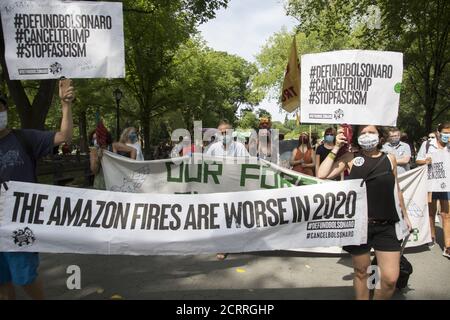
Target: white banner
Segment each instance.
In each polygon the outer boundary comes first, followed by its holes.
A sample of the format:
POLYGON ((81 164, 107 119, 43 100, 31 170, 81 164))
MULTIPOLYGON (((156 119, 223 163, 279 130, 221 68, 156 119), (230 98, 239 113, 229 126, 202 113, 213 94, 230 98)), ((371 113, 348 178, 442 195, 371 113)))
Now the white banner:
POLYGON ((295 247, 304 247, 356 245, 367 241, 367 207, 366 188, 360 186, 361 180, 348 181, 280 189, 193 195, 181 195, 135 194, 62 187, 9 181, 7 191, 0 194, 0 251, 14 251, 68 253, 149 255, 175 255, 226 252, 245 252, 289 249, 295 247))
POLYGON ((303 55, 301 61, 301 123, 312 123, 365 124, 395 126, 398 112, 403 69, 403 53, 364 50, 345 50, 338 51, 303 55))
POLYGON ((431 234, 428 210, 427 175, 427 170, 426 166, 421 166, 413 170, 408 171, 399 176, 399 184, 402 191, 404 200, 413 229, 412 235, 408 239, 407 247, 414 247, 426 244, 431 242, 431 234))
POLYGON ((254 158, 227 158, 208 156, 196 153, 191 157, 177 158, 175 163, 170 159, 151 161, 136 161, 105 151, 102 160, 102 165, 107 189, 113 191, 140 193, 162 193, 166 194, 183 193, 209 193, 243 191, 248 190, 275 189, 288 187, 321 183, 325 181, 310 176, 303 175, 291 170, 280 167, 267 161, 254 158))
MULTIPOLYGON (((128 192, 167 193, 208 193, 283 188, 298 185, 307 185, 321 183, 328 183, 328 181, 305 176, 262 160, 253 159, 246 164, 238 164, 229 159, 225 166, 222 158, 204 156, 203 161, 199 164, 192 164, 188 162, 194 158, 182 158, 187 162, 175 164, 169 159, 163 160, 138 162, 107 152, 102 157, 102 165, 105 175, 106 184, 109 190, 128 192)), ((405 202, 413 227, 413 234, 409 239, 407 247, 413 247, 425 244, 431 241, 428 213, 426 168, 422 166, 399 176, 399 183, 404 195, 405 202)), ((342 252, 341 248, 321 248, 301 249, 292 246, 291 250, 327 253, 338 253, 342 252)), ((202 154, 194 154, 196 161, 202 160, 202 154)))
POLYGON ((428 173, 429 187, 428 191, 433 192, 450 192, 450 151, 448 148, 444 148, 435 152, 431 154, 432 164, 428 166, 428 173))
POLYGON ((118 2, 62 1, 52 0, 42 0, 38 1, 24 0, 2 0, 0 7, 5 45, 5 56, 10 79, 15 80, 59 78, 63 75, 67 78, 123 78, 125 74, 123 18, 122 11, 122 3, 118 2))

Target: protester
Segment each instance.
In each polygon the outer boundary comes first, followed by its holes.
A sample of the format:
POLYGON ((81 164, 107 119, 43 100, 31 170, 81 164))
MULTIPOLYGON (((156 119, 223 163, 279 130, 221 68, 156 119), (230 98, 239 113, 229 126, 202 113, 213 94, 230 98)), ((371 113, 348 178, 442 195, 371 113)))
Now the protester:
POLYGON ((217 142, 215 142, 209 146, 206 152, 206 155, 222 157, 224 156, 231 157, 244 157, 249 155, 245 147, 242 143, 238 141, 234 141, 231 132, 232 128, 229 122, 224 119, 219 122, 217 139, 216 137, 217 142))
MULTIPOLYGON (((59 81, 59 95, 62 107, 62 117, 60 131, 56 132, 26 129, 20 130, 12 130, 7 128, 8 120, 8 106, 5 98, 0 98, 0 153, 3 164, 0 168, 0 178, 2 183, 10 180, 36 183, 36 161, 41 158, 52 153, 55 146, 70 142, 72 138, 73 121, 72 116, 72 102, 74 98, 74 89, 70 84, 70 80, 59 81)), ((21 286, 31 299, 39 300, 44 299, 44 291, 42 282, 38 275, 39 259, 38 253, 24 252, 0 252, 0 299, 16 299, 14 285, 21 286)))
POLYGON ((291 158, 290 163, 293 167, 292 170, 299 172, 307 175, 314 176, 315 160, 315 153, 311 146, 308 134, 304 131, 300 136, 298 142, 298 146, 293 150, 291 158))
MULTIPOLYGON (((279 163, 279 158, 278 141, 276 136, 273 136, 271 126, 271 122, 270 118, 262 117, 258 128, 258 139, 256 140, 257 144, 257 152, 256 156, 260 159, 264 159, 273 163, 279 163)), ((249 147, 250 151, 251 149, 250 145, 249 147)))
POLYGON ((323 144, 319 145, 316 150, 315 163, 315 171, 316 175, 318 174, 318 170, 320 165, 325 159, 334 147, 335 145, 336 131, 334 128, 330 127, 325 130, 323 144))
MULTIPOLYGON (((225 119, 220 121, 218 127, 217 142, 213 143, 206 151, 206 155, 221 157, 225 156, 230 157, 244 157, 249 155, 245 147, 242 143, 233 140, 231 132, 232 128, 228 120, 225 119)), ((228 253, 217 253, 216 256, 218 260, 223 260, 227 258, 228 253)))
POLYGON ((100 190, 106 190, 106 188, 103 171, 101 165, 101 159, 103 155, 103 150, 111 151, 116 150, 116 152, 121 152, 125 154, 130 154, 130 158, 135 159, 137 152, 135 148, 129 146, 119 142, 114 143, 114 149, 112 143, 112 137, 109 131, 107 130, 102 121, 100 121, 97 126, 95 130, 90 134, 90 140, 91 144, 90 151, 90 166, 91 172, 95 175, 94 179, 93 188, 100 190))
POLYGON ((399 221, 399 212, 397 212, 396 193, 403 216, 405 222, 411 231, 411 226, 397 179, 397 164, 394 155, 386 155, 381 152, 383 133, 381 128, 370 125, 357 126, 355 131, 358 137, 357 142, 361 149, 358 153, 347 152, 337 159, 336 158, 340 148, 347 142, 342 129, 339 130, 336 139, 336 145, 319 167, 319 178, 334 178, 338 176, 347 168, 350 172, 349 179, 364 179, 367 189, 368 225, 368 232, 367 243, 354 246, 345 246, 344 249, 352 255, 352 260, 355 273, 354 280, 354 287, 357 299, 369 299, 369 289, 367 285, 368 276, 367 269, 371 265, 370 252, 374 248, 381 274, 381 289, 375 289, 374 299, 387 299, 391 298, 395 290, 397 280, 399 276, 401 242, 396 233, 395 223, 399 221))
MULTIPOLYGON (((444 245, 443 256, 450 258, 450 212, 449 208, 450 192, 433 192, 428 194, 428 202, 431 233, 432 241, 428 246, 433 247, 436 241, 435 221, 435 217, 437 209, 437 202, 439 201, 444 233, 444 245)), ((426 164, 430 166, 432 163, 432 159, 431 155, 439 150, 445 150, 449 151, 450 146, 449 142, 450 132, 450 122, 446 122, 438 126, 438 132, 429 134, 429 140, 423 143, 422 144, 418 153, 416 163, 419 165, 424 165, 426 164)))
MULTIPOLYGON (((142 161, 144 161, 144 157, 142 151, 141 146, 138 140, 138 136, 135 128, 133 127, 129 127, 125 129, 124 129, 120 137, 119 143, 125 144, 136 149, 136 156, 135 160, 142 161)), ((119 150, 115 147, 118 145, 114 142, 113 147, 115 150, 114 152, 127 157, 131 157, 131 156, 130 152, 126 152, 119 150)))
POLYGON ((397 166, 397 172, 399 175, 404 173, 410 170, 411 148, 407 143, 400 141, 401 134, 398 128, 393 127, 388 129, 389 134, 388 138, 388 142, 383 145, 382 152, 396 156, 397 166))

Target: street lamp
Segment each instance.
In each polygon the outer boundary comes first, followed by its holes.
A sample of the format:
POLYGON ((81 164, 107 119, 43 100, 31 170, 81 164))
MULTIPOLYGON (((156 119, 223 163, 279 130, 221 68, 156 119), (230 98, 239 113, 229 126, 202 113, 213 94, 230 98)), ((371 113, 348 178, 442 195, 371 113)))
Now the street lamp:
POLYGON ((120 134, 119 117, 119 113, 120 101, 122 98, 123 94, 121 90, 117 88, 117 89, 114 90, 113 94, 116 101, 116 125, 117 132, 116 134, 117 140, 118 142, 120 138, 120 134))

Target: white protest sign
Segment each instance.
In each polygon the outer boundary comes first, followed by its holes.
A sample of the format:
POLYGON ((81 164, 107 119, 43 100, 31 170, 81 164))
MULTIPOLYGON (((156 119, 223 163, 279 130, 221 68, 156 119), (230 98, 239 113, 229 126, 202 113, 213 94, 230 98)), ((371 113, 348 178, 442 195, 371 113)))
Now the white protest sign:
POLYGON ((427 191, 434 192, 450 192, 450 148, 445 148, 435 152, 431 154, 432 164, 428 166, 428 170, 429 190, 427 191))
POLYGON ((394 126, 398 115, 400 93, 403 69, 403 53, 365 50, 344 50, 338 51, 303 55, 301 61, 301 122, 306 123, 317 123, 364 124, 394 126))
POLYGON ((67 1, 47 0, 36 1, 24 0, 2 0, 0 6, 5 46, 5 56, 10 79, 15 80, 60 78, 62 76, 69 78, 123 78, 125 74, 123 18, 121 2, 112 2, 67 1))
POLYGON ((290 249, 296 247, 319 247, 357 245, 367 242, 367 205, 366 188, 361 186, 361 180, 348 181, 280 189, 193 195, 153 194, 135 194, 63 187, 9 181, 7 191, 0 193, 0 251, 143 255, 164 255, 197 254, 223 252, 243 252, 290 249))

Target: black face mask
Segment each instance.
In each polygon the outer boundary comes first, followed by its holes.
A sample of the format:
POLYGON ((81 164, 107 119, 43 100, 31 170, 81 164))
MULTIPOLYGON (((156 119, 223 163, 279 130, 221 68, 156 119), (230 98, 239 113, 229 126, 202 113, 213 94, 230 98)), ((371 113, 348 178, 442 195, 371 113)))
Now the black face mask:
POLYGON ((308 144, 309 142, 309 138, 307 137, 303 137, 305 136, 301 137, 300 138, 299 140, 301 144, 308 144))

